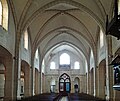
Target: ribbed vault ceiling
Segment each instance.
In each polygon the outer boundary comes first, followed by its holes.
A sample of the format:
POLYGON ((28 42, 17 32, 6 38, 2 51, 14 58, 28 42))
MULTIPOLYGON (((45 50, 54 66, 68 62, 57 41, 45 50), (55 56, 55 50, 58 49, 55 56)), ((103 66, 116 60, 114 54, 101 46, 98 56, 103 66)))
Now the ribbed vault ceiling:
POLYGON ((89 50, 90 48, 94 51, 96 51, 95 48, 97 44, 99 28, 101 27, 104 32, 105 28, 105 24, 106 14, 110 14, 112 8, 113 0, 13 0, 12 2, 14 7, 14 11, 16 19, 16 21, 18 24, 18 28, 20 27, 22 32, 23 31, 28 27, 29 27, 31 39, 32 47, 32 51, 36 50, 37 47, 39 47, 41 53, 45 55, 48 51, 49 54, 64 50, 69 50, 77 54, 78 54, 80 50, 83 55, 87 58, 88 58, 87 54, 89 54, 89 50))

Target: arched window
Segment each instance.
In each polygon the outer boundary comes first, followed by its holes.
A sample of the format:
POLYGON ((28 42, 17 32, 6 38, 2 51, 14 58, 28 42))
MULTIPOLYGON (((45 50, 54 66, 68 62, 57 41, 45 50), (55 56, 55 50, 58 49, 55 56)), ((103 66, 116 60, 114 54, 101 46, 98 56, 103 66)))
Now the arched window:
POLYGON ((55 69, 55 62, 51 62, 50 67, 50 69, 55 69))
POLYGON ((104 35, 102 30, 100 28, 100 48, 103 47, 104 43, 104 35))
POLYGON ((43 59, 42 66, 42 73, 46 72, 45 71, 45 61, 43 59))
POLYGON ((28 50, 28 32, 27 29, 24 33, 24 48, 28 50))
POLYGON ((38 59, 38 49, 37 49, 35 54, 35 58, 38 59))
POLYGON ((34 63, 34 67, 38 69, 39 71, 39 60, 38 49, 37 49, 35 53, 34 63))
POLYGON ((118 14, 120 14, 120 0, 118 0, 118 14))
POLYGON ((3 14, 3 9, 1 1, 0 2, 0 25, 2 25, 2 20, 3 16, 2 18, 3 14))
POLYGON ((8 8, 7 1, 5 0, 0 0, 0 25, 3 27, 5 27, 3 28, 7 30, 8 28, 8 8))
POLYGON ((70 57, 67 53, 63 53, 60 57, 60 65, 70 65, 70 57))
POLYGON ((80 69, 80 66, 78 61, 77 60, 74 64, 74 69, 80 69))

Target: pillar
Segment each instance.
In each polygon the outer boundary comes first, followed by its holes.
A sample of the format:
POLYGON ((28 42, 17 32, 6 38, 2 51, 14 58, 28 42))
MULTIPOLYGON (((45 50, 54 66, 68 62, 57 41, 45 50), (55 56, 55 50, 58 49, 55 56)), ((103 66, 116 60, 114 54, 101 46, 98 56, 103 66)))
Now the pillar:
POLYGON ((13 77, 14 79, 13 70, 13 61, 12 57, 8 58, 7 58, 5 62, 6 69, 5 78, 5 90, 4 101, 9 101, 14 99, 13 92, 14 87, 13 84, 14 80, 13 77))
POLYGON ((24 74, 25 72, 24 79, 25 79, 24 84, 24 96, 27 97, 31 95, 30 92, 30 67, 28 65, 24 67, 24 71, 25 69, 24 74))
POLYGON ((113 100, 113 68, 110 66, 109 65, 112 59, 112 57, 110 57, 112 54, 112 38, 109 36, 107 36, 107 42, 106 47, 107 45, 106 54, 107 52, 106 57, 106 95, 107 93, 106 98, 108 100, 113 100))

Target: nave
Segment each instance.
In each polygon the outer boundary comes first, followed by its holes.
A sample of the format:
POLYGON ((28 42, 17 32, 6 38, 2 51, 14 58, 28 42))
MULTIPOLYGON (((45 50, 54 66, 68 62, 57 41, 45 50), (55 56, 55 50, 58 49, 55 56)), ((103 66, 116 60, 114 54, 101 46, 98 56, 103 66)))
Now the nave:
POLYGON ((0 0, 0 101, 16 101, 21 99, 21 96, 23 101, 49 101, 66 100, 66 96, 62 97, 60 93, 66 92, 71 94, 67 95, 68 100, 72 101, 91 100, 91 101, 98 100, 98 98, 105 99, 108 101, 120 101, 120 0, 0 0))
POLYGON ((89 101, 87 100, 92 101, 106 101, 103 99, 101 99, 87 94, 83 93, 72 93, 66 94, 52 93, 43 93, 45 94, 41 94, 26 98, 22 98, 22 100, 16 100, 19 101, 89 101))

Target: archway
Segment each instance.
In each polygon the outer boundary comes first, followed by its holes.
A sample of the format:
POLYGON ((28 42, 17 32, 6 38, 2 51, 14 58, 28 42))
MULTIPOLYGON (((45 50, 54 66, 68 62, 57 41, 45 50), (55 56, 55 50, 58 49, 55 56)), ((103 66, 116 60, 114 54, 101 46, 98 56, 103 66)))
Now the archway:
POLYGON ((74 81, 74 87, 75 93, 78 93, 80 89, 80 80, 77 76, 74 81))
POLYGON ((0 96, 0 100, 8 101, 12 99, 13 99, 13 89, 14 85, 13 87, 14 82, 11 80, 14 78, 13 75, 14 74, 13 70, 12 66, 13 68, 13 59, 12 55, 8 50, 1 46, 0 47, 0 84, 2 88, 2 91, 0 88, 0 94, 1 92, 0 96))
POLYGON ((55 90, 56 82, 54 78, 53 77, 50 83, 50 90, 51 94, 53 91, 55 94, 55 90))
POLYGON ((59 78, 59 92, 62 93, 70 93, 71 89, 71 83, 69 75, 65 73, 63 73, 59 78))
POLYGON ((3 64, 1 62, 0 65, 0 101, 3 100, 4 96, 4 92, 5 86, 4 87, 5 83, 5 68, 3 64))
POLYGON ((28 63, 26 61, 22 60, 21 63, 21 92, 22 96, 26 96, 24 97, 30 96, 30 67, 28 63))

